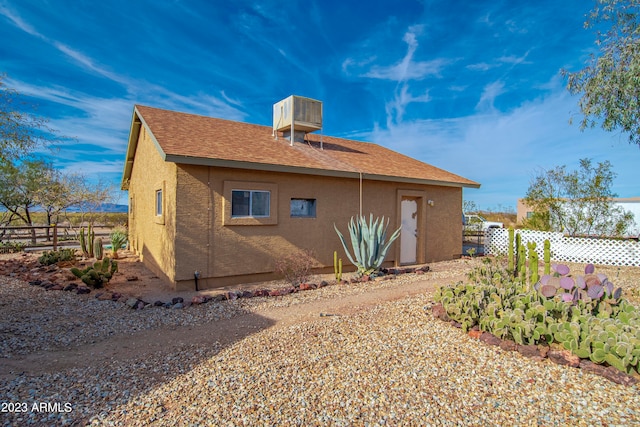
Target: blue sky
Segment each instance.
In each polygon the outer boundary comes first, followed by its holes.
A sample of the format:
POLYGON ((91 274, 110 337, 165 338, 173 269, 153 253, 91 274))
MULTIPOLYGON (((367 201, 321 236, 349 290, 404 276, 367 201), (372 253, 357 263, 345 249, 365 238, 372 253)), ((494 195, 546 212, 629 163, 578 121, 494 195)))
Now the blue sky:
POLYGON ((590 0, 490 1, 301 1, 152 1, 0 0, 0 72, 7 75, 6 83, 38 105, 37 113, 50 118, 50 126, 72 139, 63 144, 55 157, 55 167, 120 184, 133 105, 139 104, 271 126, 272 104, 294 93, 324 101, 323 134, 374 142, 481 183, 481 189, 464 189, 464 198, 486 209, 513 208, 537 172, 563 164, 575 169, 580 158, 611 161, 618 176, 613 189, 621 197, 640 196, 635 173, 640 156, 640 149, 627 143, 627 135, 592 129, 581 132, 569 119, 579 120, 578 98, 568 95, 560 69, 575 71, 583 67, 590 53, 595 52, 595 34, 582 25, 593 4, 590 0))

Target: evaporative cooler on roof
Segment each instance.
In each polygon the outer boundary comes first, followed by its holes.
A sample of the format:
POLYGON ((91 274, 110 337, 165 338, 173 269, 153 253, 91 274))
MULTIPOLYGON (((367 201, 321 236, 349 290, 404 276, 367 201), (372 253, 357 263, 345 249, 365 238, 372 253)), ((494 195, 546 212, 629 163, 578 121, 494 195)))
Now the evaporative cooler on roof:
POLYGON ((274 104, 273 109, 273 135, 277 137, 277 132, 283 132, 285 138, 290 139, 291 143, 295 140, 303 140, 306 133, 322 129, 322 102, 313 99, 292 95, 274 104))

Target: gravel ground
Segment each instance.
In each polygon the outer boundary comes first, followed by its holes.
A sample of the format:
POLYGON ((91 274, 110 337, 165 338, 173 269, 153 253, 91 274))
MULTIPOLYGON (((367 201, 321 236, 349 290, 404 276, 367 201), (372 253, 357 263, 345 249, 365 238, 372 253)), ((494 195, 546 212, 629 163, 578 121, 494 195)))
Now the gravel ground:
MULTIPOLYGON (((447 324, 433 319, 429 312, 431 295, 422 294, 344 316, 322 317, 292 326, 264 329, 225 347, 189 345, 161 352, 143 360, 119 361, 49 374, 25 375, 0 382, 0 426, 44 425, 402 425, 530 425, 559 426, 640 425, 640 388, 619 386, 604 378, 546 361, 539 362, 480 343, 447 324)), ((362 293, 430 277, 442 280, 442 284, 474 263, 459 261, 433 264, 434 271, 424 276, 409 275, 393 281, 330 287, 274 298, 258 298, 206 304, 183 310, 152 309, 133 312, 120 304, 61 292, 50 292, 0 277, 0 331, 2 356, 32 353, 37 350, 71 347, 162 325, 194 325, 251 312, 362 293)), ((613 272, 607 272, 618 286, 634 281, 623 274, 615 281, 613 272)))

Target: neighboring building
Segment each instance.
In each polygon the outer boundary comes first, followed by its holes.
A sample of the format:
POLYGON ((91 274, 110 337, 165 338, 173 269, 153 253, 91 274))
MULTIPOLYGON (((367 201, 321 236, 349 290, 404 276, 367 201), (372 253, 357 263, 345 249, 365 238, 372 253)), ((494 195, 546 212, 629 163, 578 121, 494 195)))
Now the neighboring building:
POLYGON ((389 231, 403 225, 401 236, 387 256, 385 265, 418 264, 455 258, 462 253, 462 231, 460 225, 463 187, 479 188, 477 183, 377 145, 309 133, 322 127, 322 103, 305 98, 290 97, 274 105, 274 128, 135 105, 134 109, 121 188, 129 191, 129 238, 131 247, 151 270, 169 281, 176 290, 194 289, 196 271, 200 289, 274 279, 274 261, 305 248, 315 252, 320 272, 332 271, 333 253, 336 249, 345 262, 345 271, 349 267, 333 224, 348 235, 347 223, 354 214, 384 216, 390 219, 389 231))
MULTIPOLYGON (((611 199, 614 203, 614 205, 632 213, 634 216, 634 224, 628 231, 626 237, 632 237, 637 238, 640 234, 640 197, 634 197, 630 198, 615 198, 611 199)), ((517 223, 522 224, 525 219, 530 218, 534 211, 526 204, 524 199, 518 199, 517 204, 517 223)))

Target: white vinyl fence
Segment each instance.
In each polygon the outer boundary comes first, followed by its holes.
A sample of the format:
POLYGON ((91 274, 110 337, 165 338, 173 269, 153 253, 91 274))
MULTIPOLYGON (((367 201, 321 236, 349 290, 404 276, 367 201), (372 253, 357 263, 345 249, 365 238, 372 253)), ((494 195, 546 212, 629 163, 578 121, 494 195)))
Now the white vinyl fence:
MULTIPOLYGON (((526 242, 535 242, 538 255, 541 261, 543 259, 544 245, 544 240, 548 239, 551 244, 551 259, 555 261, 562 261, 582 263, 591 263, 603 265, 624 266, 640 266, 640 243, 636 241, 593 238, 571 237, 565 237, 562 233, 527 230, 515 230, 521 237, 522 242, 526 247, 526 242)), ((488 229, 485 236, 485 254, 500 255, 506 255, 508 251, 508 229, 488 229)))

